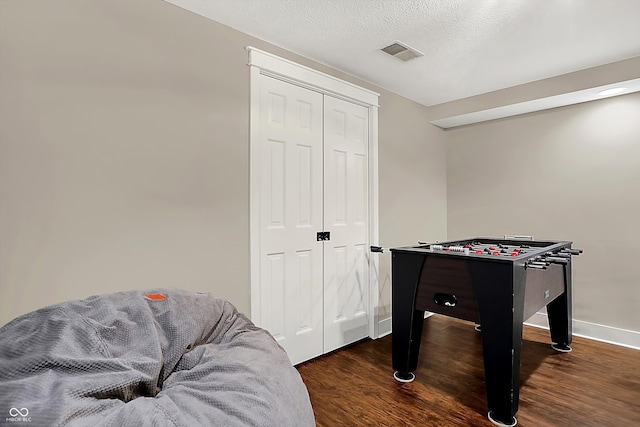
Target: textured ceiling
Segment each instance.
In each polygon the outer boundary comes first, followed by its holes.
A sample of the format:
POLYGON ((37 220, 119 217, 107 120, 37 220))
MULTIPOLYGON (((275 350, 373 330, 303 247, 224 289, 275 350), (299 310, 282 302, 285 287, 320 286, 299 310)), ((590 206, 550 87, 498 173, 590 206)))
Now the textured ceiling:
POLYGON ((248 34, 370 82, 427 106, 438 104, 634 57, 640 56, 640 0, 166 0, 172 3, 248 34), (426 56, 407 62, 402 62, 378 50, 396 41, 400 41, 422 52, 426 56))

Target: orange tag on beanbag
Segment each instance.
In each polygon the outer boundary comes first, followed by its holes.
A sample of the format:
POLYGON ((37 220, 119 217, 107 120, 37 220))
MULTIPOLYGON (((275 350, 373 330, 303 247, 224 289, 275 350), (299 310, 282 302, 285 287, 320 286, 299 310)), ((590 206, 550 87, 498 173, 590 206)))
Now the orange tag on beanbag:
POLYGON ((150 300, 154 301, 158 301, 165 300, 167 297, 165 295, 157 293, 153 294, 145 294, 145 297, 150 300))

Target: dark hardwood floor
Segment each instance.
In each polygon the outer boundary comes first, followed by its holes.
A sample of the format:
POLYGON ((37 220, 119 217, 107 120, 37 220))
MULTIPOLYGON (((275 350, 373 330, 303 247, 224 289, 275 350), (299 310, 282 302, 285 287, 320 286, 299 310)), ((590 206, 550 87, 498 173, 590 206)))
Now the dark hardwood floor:
MULTIPOLYGON (((474 331, 473 323, 436 315, 425 320, 419 363, 415 382, 402 384, 393 380, 391 364, 391 335, 378 340, 365 340, 297 366, 309 392, 318 426, 494 426, 487 418, 484 374, 480 333, 474 331)), ((522 352, 520 403, 517 415, 518 427, 640 426, 640 351, 574 336, 571 353, 557 353, 551 348, 548 330, 525 326, 522 352)))

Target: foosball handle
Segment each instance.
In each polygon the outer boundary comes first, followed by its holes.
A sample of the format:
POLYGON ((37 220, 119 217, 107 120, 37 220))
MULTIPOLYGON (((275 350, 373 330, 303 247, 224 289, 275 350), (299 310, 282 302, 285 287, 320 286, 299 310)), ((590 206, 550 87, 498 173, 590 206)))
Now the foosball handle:
POLYGON ((579 255, 584 251, 581 249, 571 249, 565 248, 567 249, 562 249, 561 252, 567 253, 573 255, 579 255))
POLYGON ((545 257, 545 261, 558 264, 567 264, 568 262, 567 258, 551 256, 546 258, 545 257))

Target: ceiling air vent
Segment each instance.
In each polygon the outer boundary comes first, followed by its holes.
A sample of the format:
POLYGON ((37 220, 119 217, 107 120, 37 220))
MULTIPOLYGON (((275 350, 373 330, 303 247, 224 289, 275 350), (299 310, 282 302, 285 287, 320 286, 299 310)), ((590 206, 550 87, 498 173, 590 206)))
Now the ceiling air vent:
POLYGON ((404 62, 415 59, 419 57, 424 56, 424 54, 406 45, 399 42, 394 43, 381 49, 384 52, 404 62))

